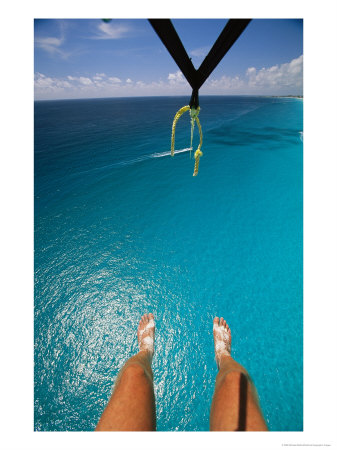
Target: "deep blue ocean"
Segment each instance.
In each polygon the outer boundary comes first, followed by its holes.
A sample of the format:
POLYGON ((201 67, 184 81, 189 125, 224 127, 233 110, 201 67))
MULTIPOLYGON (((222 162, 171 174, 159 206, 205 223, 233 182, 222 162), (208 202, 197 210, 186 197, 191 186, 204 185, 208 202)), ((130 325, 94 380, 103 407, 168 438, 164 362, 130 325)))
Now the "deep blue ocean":
MULTIPOLYGON (((189 102, 189 97, 163 97, 50 101, 35 102, 35 372, 35 431, 89 431, 94 429, 108 400, 119 369, 138 349, 136 331, 141 314, 153 311, 156 321, 156 349, 153 363, 158 431, 205 431, 209 429, 209 414, 217 370, 214 358, 212 320, 215 315, 224 317, 232 329, 232 356, 248 370, 258 390, 262 409, 271 431, 299 431, 303 429, 303 261, 302 257, 303 155, 303 100, 289 98, 200 96, 200 117, 203 133, 203 152, 197 177, 193 177, 194 160, 189 158, 190 128, 188 112, 181 118, 176 128, 176 150, 183 150, 171 158, 170 147, 172 121, 177 110, 189 102)), ((199 139, 196 126, 193 141, 196 147, 199 139)))

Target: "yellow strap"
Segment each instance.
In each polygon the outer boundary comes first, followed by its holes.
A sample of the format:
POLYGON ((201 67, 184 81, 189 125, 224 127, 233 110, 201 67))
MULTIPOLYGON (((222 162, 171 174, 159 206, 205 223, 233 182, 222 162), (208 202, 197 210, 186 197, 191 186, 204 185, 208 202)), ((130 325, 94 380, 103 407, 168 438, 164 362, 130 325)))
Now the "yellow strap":
POLYGON ((203 154, 198 148, 195 153, 194 155, 195 161, 194 171, 193 176, 197 176, 199 167, 199 162, 200 158, 203 154))
POLYGON ((190 150, 190 160, 191 158, 191 152, 193 148, 193 140, 194 126, 195 118, 194 120, 191 116, 191 133, 190 150))
POLYGON ((175 130, 177 121, 178 121, 182 114, 190 109, 189 105, 182 107, 176 114, 174 118, 172 126, 171 145, 171 155, 173 158, 174 154, 174 150, 175 136, 175 130))
POLYGON ((191 157, 191 152, 193 148, 193 139, 194 127, 194 123, 199 113, 200 109, 200 107, 196 108, 198 109, 192 108, 190 108, 191 126, 191 134, 190 151, 190 159, 191 157))
POLYGON ((204 155, 203 154, 201 151, 202 142, 203 138, 201 126, 200 122, 198 117, 196 117, 196 121, 198 126, 199 131, 200 139, 199 145, 194 155, 195 161, 194 171, 193 176, 197 176, 199 168, 199 165, 200 157, 204 155))
POLYGON ((191 122, 191 149, 192 151, 192 146, 194 126, 194 121, 196 121, 198 126, 199 134, 200 139, 198 147, 194 155, 195 161, 194 171, 193 176, 197 176, 199 167, 199 162, 200 158, 203 154, 201 151, 201 149, 203 138, 201 126, 198 116, 200 110, 200 106, 196 109, 191 107, 187 105, 179 109, 174 118, 172 126, 171 143, 171 156, 174 156, 175 132, 177 122, 184 112, 190 110, 191 122))
POLYGON ((199 137, 200 139, 198 148, 200 151, 203 142, 203 138, 201 126, 200 122, 198 117, 196 117, 196 121, 198 126, 199 133, 199 137))

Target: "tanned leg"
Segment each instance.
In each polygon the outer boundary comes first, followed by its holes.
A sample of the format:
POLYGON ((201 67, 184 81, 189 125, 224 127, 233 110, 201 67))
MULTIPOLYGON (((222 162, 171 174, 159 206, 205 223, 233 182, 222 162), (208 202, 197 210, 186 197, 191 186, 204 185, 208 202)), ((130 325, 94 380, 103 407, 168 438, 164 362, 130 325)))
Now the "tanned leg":
POLYGON ((213 330, 215 349, 215 358, 219 371, 217 375, 210 416, 210 431, 268 431, 267 427, 260 408, 256 390, 247 371, 231 357, 231 332, 228 325, 224 319, 216 317, 213 322, 213 330))
POLYGON ((121 370, 117 378, 113 393, 99 421, 95 431, 154 431, 156 427, 155 402, 153 383, 153 376, 151 366, 154 349, 154 337, 155 327, 153 314, 146 314, 142 316, 139 324, 137 333, 140 350, 138 354, 130 358, 125 364, 121 370))

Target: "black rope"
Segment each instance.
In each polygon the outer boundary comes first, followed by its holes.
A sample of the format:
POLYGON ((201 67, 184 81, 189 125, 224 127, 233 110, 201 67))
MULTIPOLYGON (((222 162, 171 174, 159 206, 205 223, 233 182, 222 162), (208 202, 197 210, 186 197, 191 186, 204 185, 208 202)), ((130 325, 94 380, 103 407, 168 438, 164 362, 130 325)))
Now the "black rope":
POLYGON ((170 19, 149 19, 150 23, 165 46, 180 69, 189 83, 192 88, 197 84, 196 75, 196 71, 170 19))
POLYGON ((219 36, 217 40, 210 51, 197 71, 198 85, 199 89, 222 59, 229 50, 245 29, 251 20, 252 19, 230 19, 219 36))
POLYGON ((199 95, 198 89, 193 89, 189 105, 191 109, 192 107, 196 109, 199 107, 199 95))
POLYGON ((198 91, 203 84, 224 56, 229 50, 247 26, 252 19, 230 19, 226 25, 198 70, 195 69, 170 19, 149 19, 150 23, 178 66, 192 88, 192 94, 189 106, 197 108, 199 106, 198 91))

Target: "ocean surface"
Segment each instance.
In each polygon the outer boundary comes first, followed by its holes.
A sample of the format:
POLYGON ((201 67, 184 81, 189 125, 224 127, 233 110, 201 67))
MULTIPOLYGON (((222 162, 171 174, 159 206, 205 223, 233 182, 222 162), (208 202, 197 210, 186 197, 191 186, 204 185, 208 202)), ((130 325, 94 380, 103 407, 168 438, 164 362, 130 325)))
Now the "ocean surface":
MULTIPOLYGON (((303 300, 302 258, 303 100, 289 98, 200 96, 200 117, 203 133, 203 152, 197 177, 193 177, 194 160, 189 158, 190 128, 188 112, 181 118, 176 128, 176 156, 170 158, 170 142, 173 117, 178 109, 189 102, 189 97, 164 97, 51 101, 35 102, 35 307, 34 430, 39 431, 89 431, 94 429, 108 400, 119 369, 128 358, 137 352, 136 330, 141 314, 153 311, 156 321, 156 348, 153 365, 157 413, 157 428, 161 431, 205 431, 209 429, 209 414, 217 370, 214 358, 212 320, 215 315, 224 317, 232 329, 232 356, 248 370, 258 390, 262 409, 271 431, 303 431, 303 300)), ((194 145, 199 143, 198 130, 195 126, 194 145)))

